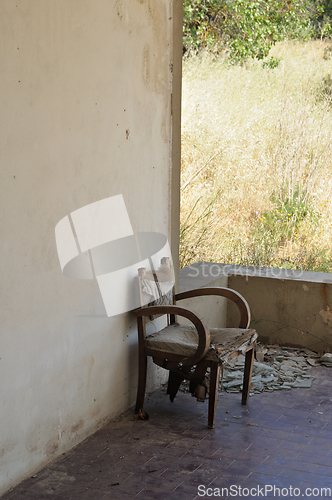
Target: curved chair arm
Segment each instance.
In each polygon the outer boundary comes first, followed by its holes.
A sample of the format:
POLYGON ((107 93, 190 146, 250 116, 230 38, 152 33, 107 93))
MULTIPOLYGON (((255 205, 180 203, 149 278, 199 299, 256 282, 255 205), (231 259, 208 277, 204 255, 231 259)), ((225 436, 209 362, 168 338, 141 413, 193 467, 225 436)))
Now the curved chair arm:
POLYGON ((175 305, 161 305, 157 306, 150 306, 135 310, 133 313, 135 317, 147 316, 161 314, 169 314, 178 315, 186 318, 194 324, 198 334, 198 344, 196 352, 192 355, 182 360, 181 364, 190 366, 198 363, 206 354, 210 346, 210 332, 203 318, 202 318, 190 309, 175 305))
POLYGON ((175 299, 176 301, 199 296, 208 295, 222 296, 229 299, 234 302, 237 306, 241 315, 239 327, 245 329, 249 328, 250 321, 251 317, 249 305, 242 295, 234 290, 228 288, 220 287, 202 287, 202 288, 190 290, 176 294, 175 299))

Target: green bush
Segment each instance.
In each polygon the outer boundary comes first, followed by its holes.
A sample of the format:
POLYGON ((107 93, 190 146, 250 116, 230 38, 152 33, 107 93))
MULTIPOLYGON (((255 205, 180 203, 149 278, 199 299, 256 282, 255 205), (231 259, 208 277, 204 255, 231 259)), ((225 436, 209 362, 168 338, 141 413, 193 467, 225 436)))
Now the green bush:
POLYGON ((289 187, 286 188, 286 192, 280 196, 273 195, 272 200, 272 204, 273 208, 269 211, 260 213, 256 212, 256 218, 252 230, 258 234, 263 234, 268 235, 268 239, 277 240, 278 244, 282 245, 288 240, 297 237, 302 224, 306 221, 316 225, 319 216, 312 207, 307 193, 302 191, 298 185, 292 193, 288 191, 289 187))
POLYGON ((281 59, 272 56, 268 59, 263 61, 262 63, 262 67, 264 68, 273 69, 279 66, 281 59))
POLYGON ((184 38, 184 53, 192 48, 196 51, 205 47, 218 52, 227 48, 230 52, 230 59, 234 62, 242 61, 247 58, 252 58, 260 60, 267 57, 271 47, 278 41, 288 38, 297 39, 313 35, 312 19, 314 10, 313 4, 306 0, 266 0, 262 1, 252 0, 184 0, 184 22, 183 26, 184 38))
POLYGON ((316 227, 319 222, 320 215, 314 209, 308 194, 298 186, 292 192, 288 186, 277 195, 272 196, 272 207, 267 211, 261 212, 257 211, 252 215, 251 228, 245 248, 240 241, 233 241, 233 255, 228 257, 234 262, 234 257, 237 264, 273 267, 281 267, 291 269, 307 269, 313 270, 330 269, 330 263, 327 258, 327 250, 307 249, 306 230, 310 227, 316 227), (290 256, 290 249, 295 247, 299 247, 296 254, 293 249, 290 256))

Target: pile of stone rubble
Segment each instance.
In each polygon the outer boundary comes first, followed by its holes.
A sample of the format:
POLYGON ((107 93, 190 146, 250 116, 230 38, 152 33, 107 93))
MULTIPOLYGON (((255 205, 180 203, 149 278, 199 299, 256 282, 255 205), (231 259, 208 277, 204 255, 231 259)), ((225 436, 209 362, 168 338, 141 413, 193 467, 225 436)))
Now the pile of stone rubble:
MULTIPOLYGON (((251 390, 251 395, 266 391, 268 392, 276 390, 289 390, 292 388, 310 388, 314 377, 306 372, 310 367, 322 365, 332 367, 332 354, 328 353, 323 355, 318 354, 306 348, 301 349, 285 347, 257 345, 256 356, 253 367, 251 390)), ((242 386, 244 362, 244 356, 241 355, 233 361, 229 362, 224 368, 223 381, 223 390, 233 394, 242 391, 242 386)))

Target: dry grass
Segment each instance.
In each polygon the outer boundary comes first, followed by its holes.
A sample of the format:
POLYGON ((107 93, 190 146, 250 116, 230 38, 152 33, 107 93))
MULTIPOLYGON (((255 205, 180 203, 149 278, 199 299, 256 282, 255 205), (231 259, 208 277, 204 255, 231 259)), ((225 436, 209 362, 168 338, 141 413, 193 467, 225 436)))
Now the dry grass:
POLYGON ((181 253, 182 266, 198 260, 203 260, 228 263, 329 271, 332 236, 332 113, 329 89, 322 89, 322 83, 332 72, 332 59, 323 59, 325 44, 317 41, 304 43, 279 43, 270 54, 282 60, 276 69, 263 68, 259 62, 241 66, 230 66, 221 58, 217 60, 206 54, 186 59, 183 65, 181 253))

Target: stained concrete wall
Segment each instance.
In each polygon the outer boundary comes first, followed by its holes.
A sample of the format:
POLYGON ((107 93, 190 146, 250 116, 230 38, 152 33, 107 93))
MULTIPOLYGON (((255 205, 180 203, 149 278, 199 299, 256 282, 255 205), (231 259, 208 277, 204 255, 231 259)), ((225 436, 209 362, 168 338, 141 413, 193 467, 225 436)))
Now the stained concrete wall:
MULTIPOLYGON (((180 289, 185 290, 205 286, 225 286, 233 289, 242 294, 248 303, 251 311, 251 326, 256 329, 259 336, 259 340, 263 343, 306 347, 319 352, 332 352, 332 274, 269 268, 248 267, 204 262, 198 262, 180 271, 180 289)), ((223 323, 229 327, 237 326, 239 318, 238 310, 231 301, 199 305, 201 315, 217 322, 216 314, 220 314, 223 323)))
MULTIPOLYGON (((137 339, 135 323, 129 313, 107 319, 96 281, 72 280, 62 275, 55 246, 54 229, 57 222, 72 211, 98 200, 118 194, 123 195, 134 230, 155 231, 177 234, 177 198, 171 203, 172 184, 178 184, 179 154, 173 152, 171 101, 173 56, 173 32, 181 29, 181 19, 174 19, 172 2, 168 0, 131 0, 127 2, 102 0, 4 0, 0 3, 1 113, 0 129, 1 155, 1 318, 0 389, 1 411, 0 442, 0 494, 90 434, 107 420, 134 404, 137 379, 137 339)), ((159 384, 164 376, 156 371, 150 378, 149 389, 159 384)), ((182 11, 176 2, 177 15, 182 11)))
MULTIPOLYGON (((231 274, 228 279, 228 286, 240 292, 247 300, 250 306, 252 315, 252 325, 257 331, 259 335, 259 340, 265 343, 292 346, 302 346, 320 352, 332 352, 332 276, 328 273, 320 273, 274 269, 250 269, 242 268, 242 274, 231 274)), ((228 320, 232 322, 233 308, 228 310, 228 320)))

